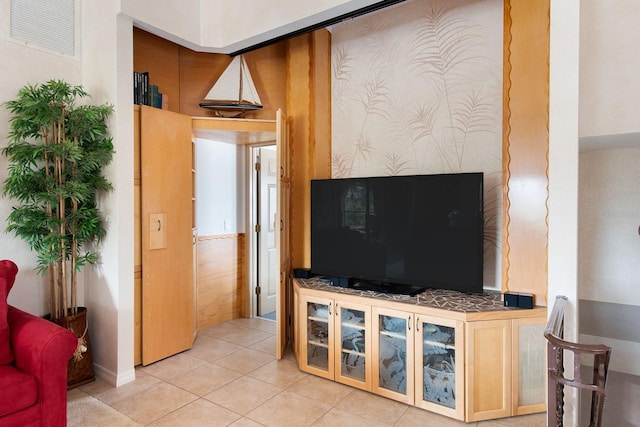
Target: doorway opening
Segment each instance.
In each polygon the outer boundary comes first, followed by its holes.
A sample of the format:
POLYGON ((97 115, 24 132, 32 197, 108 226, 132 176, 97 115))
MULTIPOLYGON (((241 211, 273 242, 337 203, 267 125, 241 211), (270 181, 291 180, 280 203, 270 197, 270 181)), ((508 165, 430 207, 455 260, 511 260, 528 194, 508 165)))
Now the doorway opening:
POLYGON ((250 188, 250 228, 252 235, 250 249, 251 315, 274 321, 276 320, 276 308, 278 285, 279 252, 276 243, 276 234, 278 229, 276 225, 278 176, 277 155, 276 145, 250 146, 251 169, 250 188))

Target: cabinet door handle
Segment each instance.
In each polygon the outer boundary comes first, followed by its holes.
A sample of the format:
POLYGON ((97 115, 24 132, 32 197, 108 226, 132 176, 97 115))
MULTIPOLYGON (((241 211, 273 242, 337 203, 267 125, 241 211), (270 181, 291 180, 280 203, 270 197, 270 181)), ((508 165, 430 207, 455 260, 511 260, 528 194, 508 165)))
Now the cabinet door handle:
POLYGON ((339 305, 336 301, 335 310, 335 315, 338 316, 339 310, 339 305))
POLYGON ((332 313, 331 308, 332 310, 332 303, 329 303, 329 309, 328 307, 329 313, 330 316, 332 313))
POLYGON ((407 324, 408 328, 408 330, 411 330, 411 323, 412 319, 411 321, 412 316, 409 316, 407 324))
POLYGON ((419 332, 420 328, 420 322, 419 317, 416 317, 416 332, 419 332))

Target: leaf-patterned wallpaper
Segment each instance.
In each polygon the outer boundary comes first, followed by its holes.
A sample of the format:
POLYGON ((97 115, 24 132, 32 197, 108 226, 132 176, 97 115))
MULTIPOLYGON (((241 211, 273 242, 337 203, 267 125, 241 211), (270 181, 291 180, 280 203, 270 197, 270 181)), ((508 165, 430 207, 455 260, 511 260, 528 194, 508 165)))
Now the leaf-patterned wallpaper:
POLYGON ((485 288, 500 288, 500 250, 502 119, 502 60, 503 2, 499 0, 412 0, 332 27, 332 174, 333 178, 483 171, 485 176, 485 288))

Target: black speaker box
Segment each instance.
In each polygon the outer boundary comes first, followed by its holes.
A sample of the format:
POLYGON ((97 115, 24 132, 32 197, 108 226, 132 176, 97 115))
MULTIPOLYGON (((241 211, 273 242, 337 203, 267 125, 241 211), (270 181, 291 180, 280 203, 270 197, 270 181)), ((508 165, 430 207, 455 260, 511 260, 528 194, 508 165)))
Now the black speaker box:
POLYGON ((522 293, 508 292, 504 294, 504 307, 514 307, 530 309, 534 308, 534 299, 532 294, 522 293))
POLYGON ((332 286, 347 288, 350 287, 353 283, 353 279, 349 277, 331 276, 327 277, 330 281, 332 286))
POLYGON ((311 271, 310 269, 306 268, 294 268, 293 270, 293 274, 295 278, 309 279, 315 276, 311 271))
POLYGON ((514 293, 506 292, 508 293, 504 293, 504 306, 507 307, 518 307, 518 294, 514 293))

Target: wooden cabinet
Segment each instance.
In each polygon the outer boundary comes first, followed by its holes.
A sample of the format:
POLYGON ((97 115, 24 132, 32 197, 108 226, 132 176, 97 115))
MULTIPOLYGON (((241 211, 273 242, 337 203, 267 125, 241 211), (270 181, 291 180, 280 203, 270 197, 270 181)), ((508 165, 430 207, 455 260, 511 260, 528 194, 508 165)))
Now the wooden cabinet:
POLYGON ((371 312, 369 306, 349 303, 334 299, 302 295, 300 299, 300 311, 301 315, 298 319, 301 323, 299 356, 300 368, 304 371, 358 388, 366 390, 371 390, 371 363, 370 326, 371 312))
POLYGON ((465 412, 464 363, 464 349, 465 345, 464 334, 464 321, 416 314, 415 325, 415 392, 414 405, 444 415, 459 419, 464 419, 465 412))
POLYGON ((511 320, 485 320, 465 323, 466 341, 466 352, 465 356, 466 366, 466 388, 469 394, 467 404, 466 417, 467 421, 475 421, 511 416, 511 320))
POLYGON ((414 391, 413 344, 412 324, 414 317, 412 313, 398 310, 372 307, 373 325, 373 358, 374 362, 373 371, 374 381, 372 391, 380 395, 409 404, 413 404, 414 391))
POLYGON ((440 309, 418 304, 411 298, 393 300, 384 297, 364 296, 357 291, 333 288, 316 283, 308 287, 294 278, 294 350, 301 369, 307 372, 356 387, 440 414, 469 422, 545 411, 546 369, 543 331, 546 320, 546 308, 538 307, 531 310, 461 311, 440 309))
POLYGON ((413 405, 455 418, 464 419, 464 357, 463 322, 429 315, 386 308, 372 307, 373 337, 373 392, 389 398, 413 405))
POLYGON ((546 345, 543 334, 547 316, 500 320, 468 322, 466 326, 467 343, 465 360, 467 361, 467 388, 475 394, 467 406, 466 421, 476 421, 541 412, 546 411, 546 345))
POLYGON ((544 331, 546 324, 546 317, 536 317, 532 318, 516 319, 511 320, 512 338, 512 415, 522 415, 534 413, 546 411, 547 374, 546 357, 546 342, 544 336, 544 331))

